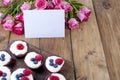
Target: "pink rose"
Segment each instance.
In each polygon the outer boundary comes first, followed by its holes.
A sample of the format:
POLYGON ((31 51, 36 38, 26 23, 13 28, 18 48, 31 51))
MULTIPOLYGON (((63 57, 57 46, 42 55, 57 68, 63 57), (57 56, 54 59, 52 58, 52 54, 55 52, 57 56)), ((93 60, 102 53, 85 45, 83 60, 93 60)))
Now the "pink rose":
POLYGON ((3 4, 6 6, 10 5, 12 2, 12 0, 3 0, 3 4))
POLYGON ((2 22, 3 25, 7 20, 12 20, 12 16, 9 15, 5 16, 5 17, 2 22))
POLYGON ((31 9, 31 6, 29 2, 24 2, 24 4, 20 7, 21 11, 27 10, 31 9))
POLYGON ((71 3, 66 2, 62 2, 61 7, 62 5, 62 9, 64 9, 67 14, 68 12, 73 10, 73 7, 69 4, 71 3))
POLYGON ((80 10, 77 14, 77 15, 81 22, 86 22, 88 19, 88 17, 81 11, 80 10))
POLYGON ((23 14, 24 13, 21 13, 17 15, 16 14, 15 19, 16 21, 20 21, 20 22, 24 23, 23 14))
POLYGON ((78 11, 77 15, 81 22, 86 22, 88 19, 91 13, 91 10, 87 9, 89 8, 84 7, 82 8, 81 8, 79 12, 78 11))
POLYGON ((45 9, 47 6, 47 1, 45 0, 36 0, 35 3, 35 7, 38 9, 45 9))
POLYGON ((53 8, 56 9, 62 9, 61 5, 57 5, 53 8))
POLYGON ((12 27, 14 26, 14 22, 11 18, 10 20, 7 20, 3 25, 3 27, 5 30, 12 31, 12 27))
POLYGON ((56 5, 60 5, 62 2, 62 0, 52 0, 52 2, 56 5))
POLYGON ((22 23, 19 23, 14 26, 13 27, 13 33, 18 34, 16 35, 20 35, 24 34, 24 27, 22 23))
POLYGON ((53 2, 48 2, 47 5, 47 9, 54 9, 54 5, 53 2))
POLYGON ((88 17, 89 17, 91 13, 91 9, 90 11, 87 7, 83 7, 80 9, 83 13, 84 11, 84 14, 88 17))
POLYGON ((71 18, 68 22, 69 26, 70 29, 74 29, 79 27, 79 23, 75 18, 71 18))

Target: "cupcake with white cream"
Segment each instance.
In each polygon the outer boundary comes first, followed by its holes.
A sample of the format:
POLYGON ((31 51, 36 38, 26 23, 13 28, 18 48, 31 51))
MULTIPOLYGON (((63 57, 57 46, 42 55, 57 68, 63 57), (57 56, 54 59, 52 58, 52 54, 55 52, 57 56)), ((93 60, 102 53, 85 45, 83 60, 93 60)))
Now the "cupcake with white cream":
POLYGON ((22 57, 23 56, 27 53, 28 49, 28 44, 25 42, 20 40, 16 40, 18 41, 15 41, 11 44, 9 49, 11 52, 13 54, 18 57, 22 57))
POLYGON ((56 56, 50 56, 46 59, 45 64, 46 68, 51 72, 56 72, 60 71, 64 64, 64 59, 60 57, 56 56))
POLYGON ((33 78, 32 71, 30 69, 26 68, 20 68, 16 70, 11 74, 11 76, 10 80, 35 80, 33 78))
POLYGON ((0 66, 0 80, 10 80, 11 72, 9 68, 5 66, 0 66))
POLYGON ((53 73, 46 79, 49 80, 66 80, 66 79, 62 74, 58 73, 53 73))
POLYGON ((7 51, 0 51, 0 66, 8 65, 11 61, 11 57, 7 51))
POLYGON ((32 69, 36 69, 40 67, 42 65, 42 61, 43 59, 42 55, 39 54, 35 52, 31 52, 27 53, 27 54, 24 60, 24 61, 28 67, 32 69))

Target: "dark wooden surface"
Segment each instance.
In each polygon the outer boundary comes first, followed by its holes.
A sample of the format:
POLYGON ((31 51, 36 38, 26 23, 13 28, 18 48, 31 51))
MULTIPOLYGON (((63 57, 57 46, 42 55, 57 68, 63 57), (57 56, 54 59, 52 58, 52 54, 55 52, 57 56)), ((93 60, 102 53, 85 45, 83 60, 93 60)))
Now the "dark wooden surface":
POLYGON ((92 15, 91 15, 89 20, 86 23, 80 24, 80 27, 81 28, 70 31, 69 29, 66 29, 66 33, 65 36, 67 36, 63 39, 25 39, 24 36, 16 36, 15 34, 5 31, 1 28, 0 29, 0 49, 8 43, 13 40, 20 39, 24 40, 28 42, 37 47, 42 48, 48 51, 50 51, 65 58, 67 60, 71 62, 74 71, 72 72, 73 78, 72 76, 71 80, 120 80, 120 21, 120 1, 118 0, 77 0, 87 5, 92 11, 92 15))
MULTIPOLYGON (((45 51, 44 49, 41 49, 32 45, 28 43, 29 49, 28 47, 28 52, 27 53, 31 52, 35 52, 42 55, 43 56, 42 65, 40 68, 36 69, 30 69, 34 72, 33 73, 34 80, 46 80, 51 73, 52 72, 49 72, 45 66, 45 61, 47 57, 52 56, 59 56, 49 51, 45 51)), ((3 48, 3 50, 6 50, 12 57, 11 61, 9 65, 6 66, 9 67, 12 72, 19 68, 27 68, 29 67, 25 64, 24 59, 25 56, 21 57, 17 57, 10 52, 9 47, 11 44, 12 43, 8 44, 7 48, 3 48)), ((60 73, 64 75, 65 76, 67 80, 73 80, 73 66, 70 61, 65 60, 65 64, 59 72, 60 73)))

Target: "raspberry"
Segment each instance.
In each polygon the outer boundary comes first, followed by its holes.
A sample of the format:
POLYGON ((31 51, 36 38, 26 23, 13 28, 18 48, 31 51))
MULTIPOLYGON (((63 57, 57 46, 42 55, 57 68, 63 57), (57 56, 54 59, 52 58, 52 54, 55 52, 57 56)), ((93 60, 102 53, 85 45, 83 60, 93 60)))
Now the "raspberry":
POLYGON ((25 48, 24 47, 23 44, 18 44, 17 47, 17 49, 21 50, 25 48))
POLYGON ((21 79, 19 80, 30 80, 26 77, 25 76, 21 77, 21 79))
POLYGON ((35 59, 38 61, 42 60, 42 56, 41 55, 37 55, 36 54, 35 59))
POLYGON ((29 69, 25 69, 23 72, 24 77, 25 76, 30 76, 28 75, 32 74, 32 71, 29 69))
POLYGON ((63 63, 63 59, 61 58, 59 58, 55 60, 55 63, 59 65, 61 65, 63 63))
POLYGON ((59 80, 59 77, 55 76, 50 76, 50 80, 59 80))
POLYGON ((3 72, 1 70, 0 72, 0 76, 2 76, 3 72))

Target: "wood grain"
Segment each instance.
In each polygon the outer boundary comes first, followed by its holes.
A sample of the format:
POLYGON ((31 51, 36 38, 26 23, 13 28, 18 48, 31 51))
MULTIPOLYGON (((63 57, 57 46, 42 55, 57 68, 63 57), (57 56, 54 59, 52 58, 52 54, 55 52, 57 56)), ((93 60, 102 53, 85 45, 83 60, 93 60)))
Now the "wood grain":
POLYGON ((88 22, 81 24, 79 29, 71 31, 71 35, 72 45, 75 66, 76 76, 76 80, 110 80, 106 64, 106 62, 103 49, 100 36, 97 23, 95 16, 94 11, 93 5, 91 0, 80 0, 78 1, 84 3, 92 10, 92 14, 88 22))
POLYGON ((7 31, 3 30, 2 26, 0 26, 0 49, 1 51, 4 46, 5 48, 5 45, 8 45, 9 39, 9 31, 7 31))
POLYGON ((11 33, 10 36, 10 41, 15 40, 19 40, 17 39, 24 40, 29 43, 39 48, 39 39, 32 38, 34 39, 25 38, 25 36, 23 35, 17 35, 13 33, 11 33))
POLYGON ((107 63, 108 67, 108 68, 110 75, 111 80, 120 80, 120 61, 119 63, 120 59, 120 25, 119 27, 120 23, 120 6, 119 8, 120 3, 119 0, 114 1, 112 0, 93 0, 95 9, 96 10, 96 14, 99 27, 102 39, 104 49, 107 63))

